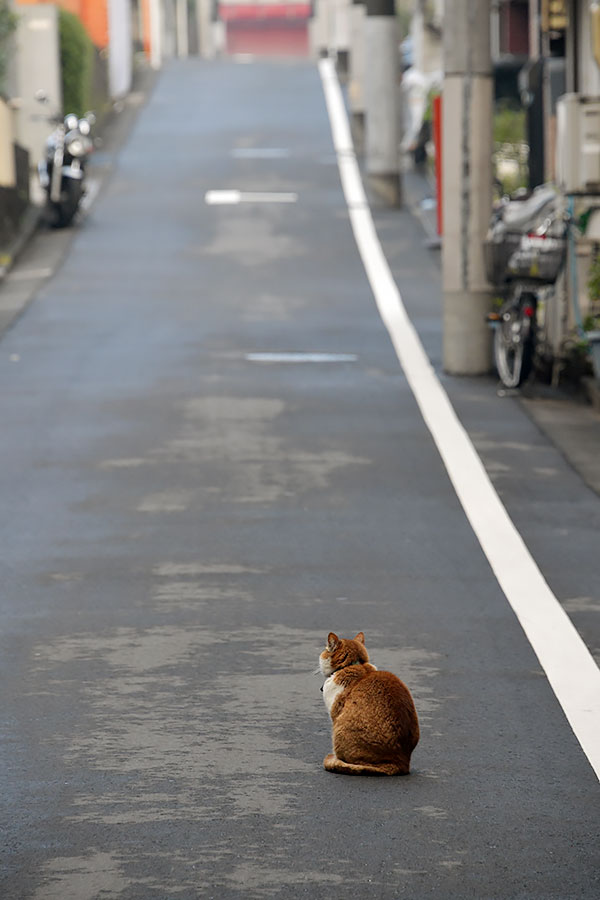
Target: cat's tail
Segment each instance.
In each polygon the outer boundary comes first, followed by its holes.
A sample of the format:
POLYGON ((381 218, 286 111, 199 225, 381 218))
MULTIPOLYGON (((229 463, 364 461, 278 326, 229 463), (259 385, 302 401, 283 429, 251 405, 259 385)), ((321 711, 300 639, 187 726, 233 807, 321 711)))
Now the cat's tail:
POLYGON ((409 765, 405 763, 399 763, 391 762, 378 765, 349 763, 340 759, 331 752, 324 758, 324 768, 328 771, 340 774, 357 775, 383 776, 396 775, 405 775, 409 774, 409 765))

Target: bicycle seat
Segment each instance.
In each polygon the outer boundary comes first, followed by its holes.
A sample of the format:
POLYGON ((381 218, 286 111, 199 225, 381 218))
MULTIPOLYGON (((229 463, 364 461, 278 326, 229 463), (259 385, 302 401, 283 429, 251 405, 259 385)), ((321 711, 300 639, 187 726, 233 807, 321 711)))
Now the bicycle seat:
POLYGON ((546 186, 538 189, 528 198, 522 201, 509 201, 503 213, 502 220, 506 227, 510 229, 519 230, 523 229, 528 223, 532 223, 539 214, 548 206, 552 203, 556 202, 558 196, 554 187, 550 186, 546 186))

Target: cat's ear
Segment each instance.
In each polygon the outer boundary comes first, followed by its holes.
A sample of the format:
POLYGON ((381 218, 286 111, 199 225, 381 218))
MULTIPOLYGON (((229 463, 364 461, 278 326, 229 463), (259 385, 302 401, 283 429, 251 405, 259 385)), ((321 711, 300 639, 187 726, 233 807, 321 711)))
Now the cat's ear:
POLYGON ((365 637, 363 632, 361 631, 356 635, 355 640, 363 644, 365 643, 365 637))
POLYGON ((339 638, 334 632, 330 632, 328 636, 328 642, 327 646, 329 651, 332 652, 339 646, 340 642, 339 638))

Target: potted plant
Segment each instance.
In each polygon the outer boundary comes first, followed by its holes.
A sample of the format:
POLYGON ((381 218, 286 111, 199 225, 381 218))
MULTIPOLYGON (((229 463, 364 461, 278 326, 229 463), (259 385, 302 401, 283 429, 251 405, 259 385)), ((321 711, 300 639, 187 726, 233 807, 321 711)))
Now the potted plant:
POLYGON ((597 248, 590 266, 588 278, 588 291, 590 302, 590 310, 583 324, 586 338, 588 342, 595 378, 600 383, 600 253, 597 248))

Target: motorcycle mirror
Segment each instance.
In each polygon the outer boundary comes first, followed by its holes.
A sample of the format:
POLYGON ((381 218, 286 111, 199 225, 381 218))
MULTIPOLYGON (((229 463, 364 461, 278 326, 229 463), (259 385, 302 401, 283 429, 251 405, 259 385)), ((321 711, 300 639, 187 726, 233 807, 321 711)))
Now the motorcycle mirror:
POLYGON ((85 113, 84 118, 89 122, 90 126, 94 126, 96 122, 96 117, 94 112, 90 110, 85 113))

